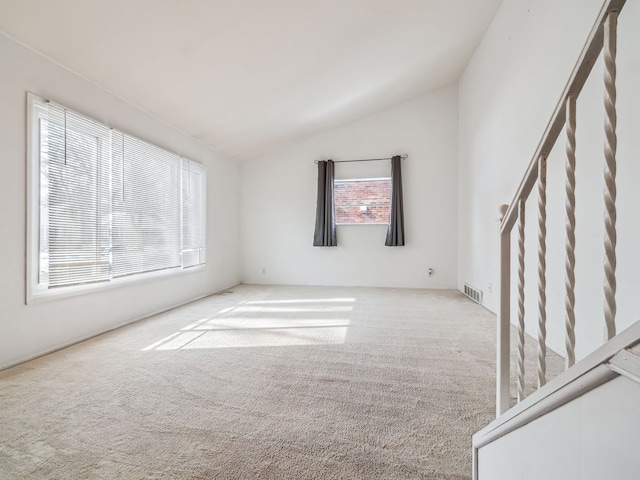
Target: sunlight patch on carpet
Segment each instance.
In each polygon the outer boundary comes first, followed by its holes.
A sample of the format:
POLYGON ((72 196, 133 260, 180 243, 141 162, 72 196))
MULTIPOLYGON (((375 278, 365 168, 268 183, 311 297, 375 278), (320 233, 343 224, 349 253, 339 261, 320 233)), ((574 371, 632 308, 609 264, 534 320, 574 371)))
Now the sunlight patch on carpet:
POLYGON ((345 342, 350 319, 345 317, 353 311, 354 298, 320 298, 314 299, 244 301, 234 306, 225 308, 212 317, 205 317, 189 324, 178 331, 142 349, 144 351, 159 351, 174 350, 255 347, 341 344, 345 342))
POLYGON ((310 303, 343 303, 341 302, 351 303, 355 302, 355 298, 323 298, 319 299, 304 299, 282 300, 271 300, 249 301, 244 302, 245 304, 249 305, 274 304, 294 304, 303 303, 301 304, 310 303))
POLYGON ((178 332, 143 349, 143 351, 156 350, 176 350, 210 348, 229 348, 252 347, 317 345, 340 344, 344 343, 349 325, 348 321, 339 325, 320 325, 312 327, 274 328, 255 327, 243 328, 206 330, 202 329, 178 332))

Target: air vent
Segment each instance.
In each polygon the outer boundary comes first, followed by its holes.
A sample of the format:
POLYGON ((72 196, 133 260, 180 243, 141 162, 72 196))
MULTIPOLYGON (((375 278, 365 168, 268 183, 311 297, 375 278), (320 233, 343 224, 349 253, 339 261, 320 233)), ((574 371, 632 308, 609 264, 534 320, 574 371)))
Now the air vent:
POLYGON ((479 304, 483 304, 482 303, 483 294, 482 291, 465 283, 464 286, 464 291, 463 289, 464 294, 472 300, 479 304))

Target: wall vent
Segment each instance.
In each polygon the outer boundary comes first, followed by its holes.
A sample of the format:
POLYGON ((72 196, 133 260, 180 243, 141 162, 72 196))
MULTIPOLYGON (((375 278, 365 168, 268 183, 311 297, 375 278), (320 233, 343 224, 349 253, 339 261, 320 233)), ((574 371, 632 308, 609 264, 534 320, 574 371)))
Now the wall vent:
POLYGON ((482 304, 483 295, 482 291, 465 283, 464 286, 464 291, 463 289, 464 294, 472 300, 479 304, 482 304))

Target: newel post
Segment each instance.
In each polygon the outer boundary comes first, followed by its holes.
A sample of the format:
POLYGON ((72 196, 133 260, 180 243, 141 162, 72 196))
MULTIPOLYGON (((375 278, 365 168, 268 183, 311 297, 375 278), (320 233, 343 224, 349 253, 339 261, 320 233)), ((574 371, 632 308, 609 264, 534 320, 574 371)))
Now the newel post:
MULTIPOLYGON (((496 396, 496 416, 498 417, 509 409, 510 357, 510 272, 511 268, 510 263, 511 256, 510 231, 503 231, 499 227, 499 298, 497 327, 496 396)), ((499 210, 501 222, 508 209, 508 205, 501 205, 499 210)))

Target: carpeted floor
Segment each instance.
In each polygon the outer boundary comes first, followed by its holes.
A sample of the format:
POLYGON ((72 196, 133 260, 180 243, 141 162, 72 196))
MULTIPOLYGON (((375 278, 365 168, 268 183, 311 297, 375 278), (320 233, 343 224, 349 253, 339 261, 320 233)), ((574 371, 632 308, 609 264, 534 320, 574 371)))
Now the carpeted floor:
POLYGON ((471 435, 494 419, 495 316, 454 291, 319 287, 242 286, 229 293, 210 297, 0 373, 0 478, 5 479, 280 479, 468 479, 471 475, 471 435))

